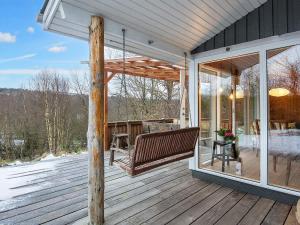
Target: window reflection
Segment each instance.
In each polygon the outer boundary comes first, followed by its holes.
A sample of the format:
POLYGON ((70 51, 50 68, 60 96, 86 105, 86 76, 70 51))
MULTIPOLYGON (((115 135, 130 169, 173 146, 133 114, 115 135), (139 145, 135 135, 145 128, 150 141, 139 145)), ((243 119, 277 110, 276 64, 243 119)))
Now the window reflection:
POLYGON ((292 46, 290 47, 277 49, 268 51, 267 55, 268 57, 268 78, 269 100, 269 133, 268 144, 269 166, 268 170, 269 178, 269 184, 278 185, 291 188, 300 189, 300 120, 300 97, 299 93, 300 89, 300 46, 292 46))
POLYGON ((205 63, 199 65, 199 118, 200 130, 199 153, 199 167, 257 180, 259 180, 260 174, 260 167, 259 163, 260 151, 259 109, 259 54, 250 54, 243 56, 211 62, 205 63), (235 141, 227 140, 224 147, 221 143, 225 138, 220 134, 222 130, 226 130, 227 134, 230 133, 237 137, 235 141), (231 141, 235 146, 226 143, 231 141))

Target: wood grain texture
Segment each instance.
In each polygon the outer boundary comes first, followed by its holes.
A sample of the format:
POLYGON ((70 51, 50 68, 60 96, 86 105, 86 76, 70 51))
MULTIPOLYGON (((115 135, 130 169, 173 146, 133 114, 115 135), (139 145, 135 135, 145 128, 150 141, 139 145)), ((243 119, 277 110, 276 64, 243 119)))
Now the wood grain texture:
POLYGON ((104 70, 104 18, 92 15, 90 29, 90 68, 91 72, 89 102, 88 136, 89 166, 88 204, 89 212, 89 219, 90 225, 102 225, 104 222, 104 126, 105 128, 104 119, 104 92, 105 94, 104 85, 105 81, 104 70))
MULTIPOLYGON (((105 202, 106 224, 138 225, 143 224, 164 224, 169 223, 186 225, 191 223, 207 225, 214 224, 262 224, 274 224, 297 225, 295 215, 295 207, 293 207, 266 199, 222 187, 216 184, 208 183, 192 177, 189 169, 187 160, 166 165, 144 174, 135 177, 123 176, 123 172, 118 168, 108 166, 108 157, 104 162, 105 174, 105 202)), ((57 160, 56 166, 49 171, 45 169, 43 178, 32 178, 41 188, 0 203, 0 224, 6 225, 11 224, 24 224, 37 225, 42 223, 50 225, 77 224, 88 224, 88 178, 87 174, 88 168, 88 155, 81 155, 74 157, 67 157, 57 160)), ((13 174, 12 179, 19 179, 23 175, 34 174, 42 170, 33 169, 28 172, 13 174)), ((20 188, 26 184, 17 184, 20 188)))
POLYGON ((282 203, 276 202, 273 206, 272 208, 261 224, 264 225, 282 225, 284 224, 289 213, 291 208, 291 206, 287 205, 282 203))

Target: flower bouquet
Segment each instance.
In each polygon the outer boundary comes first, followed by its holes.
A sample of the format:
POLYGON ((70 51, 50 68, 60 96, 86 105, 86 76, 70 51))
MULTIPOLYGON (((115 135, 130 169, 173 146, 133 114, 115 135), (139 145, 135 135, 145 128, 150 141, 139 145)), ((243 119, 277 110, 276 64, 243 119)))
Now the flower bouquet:
POLYGON ((224 138, 224 141, 234 141, 236 140, 236 136, 234 135, 230 129, 222 128, 221 129, 216 131, 216 133, 220 136, 224 138))
POLYGON ((232 144, 230 148, 231 150, 231 154, 234 159, 237 159, 239 156, 239 151, 236 145, 237 136, 234 135, 230 129, 222 128, 221 129, 216 131, 217 134, 221 137, 223 137, 224 141, 230 143, 234 144, 233 145, 232 144))

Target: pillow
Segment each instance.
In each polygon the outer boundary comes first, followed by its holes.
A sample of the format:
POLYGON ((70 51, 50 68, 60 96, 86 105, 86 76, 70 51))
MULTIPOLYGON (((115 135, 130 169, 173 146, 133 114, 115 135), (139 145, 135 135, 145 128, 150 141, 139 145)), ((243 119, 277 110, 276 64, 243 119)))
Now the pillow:
POLYGON ((296 129, 296 123, 294 122, 290 123, 288 123, 288 129, 296 129))

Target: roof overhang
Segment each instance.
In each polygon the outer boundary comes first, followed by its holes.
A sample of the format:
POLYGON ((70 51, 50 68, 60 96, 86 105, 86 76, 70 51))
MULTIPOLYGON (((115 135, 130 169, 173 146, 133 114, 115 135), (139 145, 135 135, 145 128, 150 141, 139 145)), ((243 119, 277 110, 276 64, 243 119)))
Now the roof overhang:
POLYGON ((172 1, 164 0, 116 0, 112 1, 102 0, 45 0, 45 3, 38 17, 38 21, 42 23, 45 30, 51 31, 85 40, 89 40, 89 28, 91 16, 98 15, 104 17, 105 29, 105 46, 122 49, 122 29, 126 29, 126 50, 136 54, 166 61, 175 64, 183 65, 185 51, 190 59, 189 52, 212 37, 265 2, 267 0, 234 0, 223 2, 219 0, 176 0, 172 1))
POLYGON ((166 61, 176 64, 182 64, 184 61, 184 53, 186 49, 180 48, 169 43, 164 42, 153 36, 144 33, 121 23, 114 21, 102 15, 94 9, 91 8, 87 9, 81 9, 81 3, 74 1, 65 2, 61 0, 50 0, 45 2, 46 5, 44 11, 38 15, 38 22, 42 23, 45 30, 88 41, 89 39, 89 28, 91 16, 96 15, 102 16, 104 17, 105 41, 106 46, 118 49, 122 49, 123 38, 122 29, 126 29, 126 51, 128 51, 140 55, 166 61), (74 3, 72 5, 68 2, 74 3))

